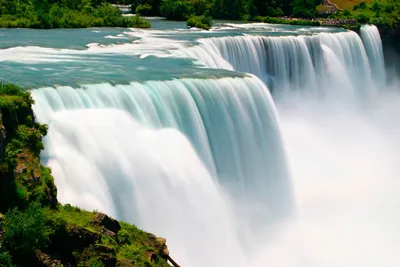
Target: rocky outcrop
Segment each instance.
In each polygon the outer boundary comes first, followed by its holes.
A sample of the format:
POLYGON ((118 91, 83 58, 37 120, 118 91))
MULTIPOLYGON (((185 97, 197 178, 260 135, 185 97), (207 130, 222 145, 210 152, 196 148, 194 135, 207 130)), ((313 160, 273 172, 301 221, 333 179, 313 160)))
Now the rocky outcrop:
POLYGON ((113 232, 107 234, 111 235, 113 234, 111 233, 117 234, 121 227, 118 221, 117 221, 102 213, 97 213, 94 218, 93 220, 93 224, 99 226, 102 230, 104 233, 111 232, 113 232))

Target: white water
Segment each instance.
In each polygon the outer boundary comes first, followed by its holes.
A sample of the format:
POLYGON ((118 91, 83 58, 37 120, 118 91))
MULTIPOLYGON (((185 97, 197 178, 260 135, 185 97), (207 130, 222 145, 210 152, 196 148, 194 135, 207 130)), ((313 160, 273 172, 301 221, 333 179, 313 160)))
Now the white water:
POLYGON ((254 74, 268 84, 276 98, 287 92, 294 93, 300 93, 304 95, 320 95, 328 97, 337 96, 353 97, 352 94, 365 97, 372 96, 375 87, 374 83, 384 80, 384 74, 382 50, 378 48, 380 40, 379 33, 376 37, 376 27, 368 26, 361 31, 370 33, 367 46, 365 48, 360 37, 354 32, 337 33, 335 34, 325 33, 309 36, 289 36, 283 37, 245 36, 199 39, 200 45, 174 52, 178 54, 196 58, 208 67, 235 70, 254 74), (371 68, 376 63, 370 64, 368 57, 379 62, 379 75, 371 75, 371 68), (341 92, 337 94, 336 90, 345 87, 346 92, 341 92), (328 86, 332 90, 325 90, 328 86))
MULTIPOLYGON (((50 129, 42 157, 53 170, 60 200, 89 209, 97 208, 121 219, 129 221, 167 238, 182 264, 196 264, 210 266, 220 266, 232 252, 238 255, 243 255, 240 242, 241 230, 250 228, 254 231, 262 231, 266 223, 288 214, 292 203, 288 174, 274 107, 268 90, 257 77, 227 78, 216 80, 176 80, 161 82, 132 83, 128 85, 112 86, 108 84, 91 85, 74 89, 69 87, 45 88, 31 91, 36 103, 34 110, 38 120, 49 124, 50 129), (196 149, 197 153, 182 134, 172 129, 177 129, 187 136, 196 149), (199 256, 198 250, 206 251, 199 256), (118 110, 128 111, 129 115, 118 110)), ((232 264, 244 265, 237 259, 232 259, 232 264)))
POLYGON ((45 143, 46 150, 42 157, 52 169, 59 191, 59 200, 91 209, 97 208, 167 238, 171 254, 182 266, 239 266, 310 267, 399 266, 400 261, 397 255, 400 239, 398 228, 400 222, 398 168, 400 141, 398 137, 400 130, 397 86, 384 93, 375 84, 385 84, 385 80, 373 71, 373 62, 379 62, 382 55, 379 49, 380 39, 374 27, 362 29, 372 38, 362 40, 353 33, 324 34, 308 37, 233 37, 202 39, 200 45, 179 52, 198 59, 209 66, 253 73, 272 85, 277 101, 280 120, 276 119, 274 106, 266 87, 255 77, 208 80, 179 80, 112 86, 108 84, 88 85, 83 88, 44 88, 32 91, 36 101, 35 112, 38 119, 49 124, 50 131, 45 143), (293 205, 288 169, 292 175, 295 208, 291 216, 284 221, 272 219, 285 216, 293 205), (284 150, 290 165, 287 169, 284 150), (286 149, 281 146, 282 138, 286 149), (209 51, 206 58, 203 51, 209 51))

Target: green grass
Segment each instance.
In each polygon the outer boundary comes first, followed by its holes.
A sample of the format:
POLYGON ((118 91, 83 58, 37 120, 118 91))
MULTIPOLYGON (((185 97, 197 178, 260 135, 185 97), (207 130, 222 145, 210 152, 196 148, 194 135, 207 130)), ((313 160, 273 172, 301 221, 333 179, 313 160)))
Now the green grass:
POLYGON ((85 228, 94 232, 99 232, 99 227, 92 224, 92 222, 97 212, 93 211, 93 212, 84 211, 77 207, 74 207, 70 205, 59 205, 56 210, 50 209, 46 209, 45 215, 53 220, 57 220, 61 221, 66 224, 79 226, 80 227, 85 228))
POLYGON ((346 9, 350 11, 352 10, 354 6, 359 4, 364 1, 367 5, 368 4, 373 2, 373 0, 331 0, 329 1, 333 4, 335 4, 341 9, 346 9))

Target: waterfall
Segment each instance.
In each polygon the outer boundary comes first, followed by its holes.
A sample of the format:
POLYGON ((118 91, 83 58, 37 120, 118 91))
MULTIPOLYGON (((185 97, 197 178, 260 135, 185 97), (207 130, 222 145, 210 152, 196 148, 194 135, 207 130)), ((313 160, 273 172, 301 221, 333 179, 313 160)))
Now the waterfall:
POLYGON ((384 61, 383 54, 383 50, 382 43, 379 32, 376 26, 372 25, 363 25, 360 30, 360 34, 364 44, 370 63, 372 70, 373 75, 375 76, 377 81, 378 81, 380 86, 384 85, 386 81, 386 74, 384 61))
POLYGON ((392 142, 392 118, 398 102, 393 100, 388 111, 386 105, 371 106, 370 112, 389 129, 378 129, 353 103, 361 97, 371 99, 385 79, 380 38, 375 26, 362 26, 360 38, 355 32, 321 33, 312 35, 271 37, 250 35, 199 39, 194 45, 181 44, 163 52, 165 57, 173 56, 197 59, 203 67, 241 72, 237 77, 192 79, 188 78, 116 84, 104 83, 40 88, 32 90, 35 116, 41 122, 50 125, 41 159, 52 170, 58 190, 59 200, 91 210, 96 209, 167 238, 173 257, 183 266, 281 266, 375 266, 382 262, 382 254, 389 252, 389 264, 398 261, 395 248, 398 243, 392 235, 399 219, 389 220, 398 195, 397 141, 392 142), (293 95, 297 97, 290 105, 281 100, 293 95), (372 240, 369 226, 376 230, 372 240), (278 119, 274 99, 280 111, 278 119), (388 184, 392 190, 383 191, 388 184))
MULTIPOLYGON (((254 230, 262 228, 270 221, 288 214, 291 204, 291 197, 288 173, 274 104, 267 88, 257 77, 251 76, 245 78, 199 79, 186 79, 166 81, 150 81, 143 83, 134 82, 124 85, 99 84, 83 86, 79 88, 65 87, 36 89, 31 92, 35 102, 34 111, 38 121, 49 124, 49 133, 45 140, 45 150, 42 154, 42 160, 51 167, 56 178, 60 202, 68 202, 90 209, 96 208, 110 213, 118 218, 132 222, 167 237, 177 250, 183 250, 182 257, 193 258, 196 250, 206 248, 217 236, 219 240, 232 244, 232 250, 239 249, 232 233, 236 229, 224 228, 234 214, 240 215, 248 226, 254 230), (198 247, 184 239, 191 234, 202 237, 201 241, 196 242, 198 247), (206 224, 208 220, 215 221, 210 225, 206 224)), ((213 255, 213 265, 217 256, 213 255)), ((211 262, 203 262, 209 267, 211 262)))
POLYGON ((307 94, 331 96, 337 94, 337 88, 343 88, 343 81, 346 87, 345 97, 350 98, 359 95, 369 96, 375 91, 375 85, 380 85, 384 78, 383 55, 379 34, 375 26, 362 26, 362 32, 363 40, 353 31, 337 33, 323 33, 307 36, 287 36, 277 37, 255 36, 242 36, 198 39, 199 45, 183 49, 175 53, 179 55, 195 58, 208 67, 226 69, 255 74, 268 85, 276 97, 285 92, 303 92, 307 94))

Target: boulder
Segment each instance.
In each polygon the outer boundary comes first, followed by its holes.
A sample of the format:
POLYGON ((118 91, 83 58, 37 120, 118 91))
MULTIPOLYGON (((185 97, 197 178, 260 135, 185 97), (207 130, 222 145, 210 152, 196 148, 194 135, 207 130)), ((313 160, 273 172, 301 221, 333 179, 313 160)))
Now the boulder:
POLYGON ((106 229, 117 234, 121 227, 118 221, 117 221, 102 213, 97 213, 94 218, 93 220, 93 224, 95 225, 102 226, 106 229))
POLYGON ((35 255, 36 253, 37 266, 44 267, 58 267, 63 266, 60 260, 54 259, 53 259, 47 254, 40 251, 36 251, 35 255))
POLYGON ((100 234, 91 231, 85 228, 80 227, 76 226, 68 225, 67 228, 66 237, 63 241, 64 245, 71 250, 80 250, 91 245, 96 243, 101 238, 100 234))
POLYGON ((104 245, 96 244, 93 249, 95 254, 96 254, 96 257, 101 260, 105 267, 115 267, 117 262, 116 258, 116 254, 114 250, 114 249, 104 245))

